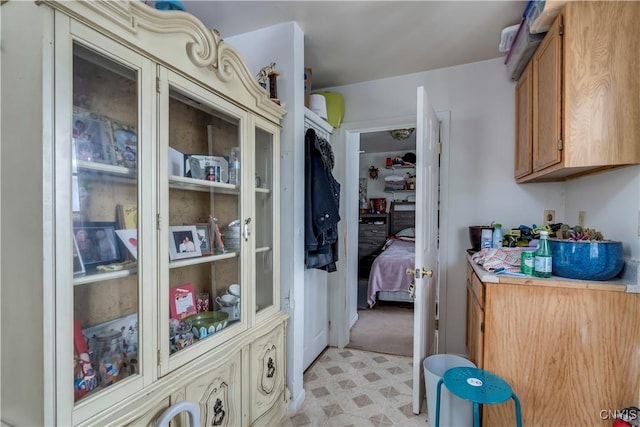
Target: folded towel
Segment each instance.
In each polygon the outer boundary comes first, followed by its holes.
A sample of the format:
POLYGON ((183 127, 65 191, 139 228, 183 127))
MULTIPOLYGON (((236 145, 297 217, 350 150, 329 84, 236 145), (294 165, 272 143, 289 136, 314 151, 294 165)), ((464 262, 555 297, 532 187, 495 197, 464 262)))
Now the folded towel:
POLYGON ((498 268, 502 268, 506 271, 511 272, 519 272, 521 264, 521 253, 525 250, 531 250, 531 248, 525 247, 517 247, 513 248, 505 247, 500 248, 486 248, 472 255, 471 259, 477 264, 483 266, 487 271, 492 271, 498 268))

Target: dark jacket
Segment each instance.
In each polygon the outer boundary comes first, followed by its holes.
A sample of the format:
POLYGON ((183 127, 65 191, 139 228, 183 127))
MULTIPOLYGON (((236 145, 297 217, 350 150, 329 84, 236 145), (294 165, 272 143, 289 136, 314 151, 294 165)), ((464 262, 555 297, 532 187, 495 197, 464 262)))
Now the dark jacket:
POLYGON ((336 262, 338 258, 338 234, 337 225, 340 219, 339 210, 340 185, 334 178, 332 174, 334 163, 333 153, 329 142, 325 139, 317 136, 313 129, 307 129, 305 136, 305 263, 307 268, 316 268, 331 272, 336 271, 336 262))

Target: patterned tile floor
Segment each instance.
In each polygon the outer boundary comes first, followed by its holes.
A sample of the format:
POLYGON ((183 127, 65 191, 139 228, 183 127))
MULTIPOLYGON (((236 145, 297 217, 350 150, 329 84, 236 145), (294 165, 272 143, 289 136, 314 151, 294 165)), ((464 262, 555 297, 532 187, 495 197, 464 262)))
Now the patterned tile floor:
POLYGON ((413 414, 411 401, 412 385, 412 358, 382 354, 359 350, 328 347, 307 370, 304 375, 305 400, 300 410, 283 423, 287 427, 296 427, 309 426, 313 427, 408 426, 427 426, 426 404, 424 402, 420 416, 413 414))

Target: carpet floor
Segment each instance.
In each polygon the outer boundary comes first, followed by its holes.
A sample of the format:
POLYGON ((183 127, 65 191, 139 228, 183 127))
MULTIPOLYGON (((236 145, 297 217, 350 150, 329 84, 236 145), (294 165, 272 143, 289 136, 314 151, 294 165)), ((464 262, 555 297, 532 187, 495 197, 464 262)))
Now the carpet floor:
POLYGON ((413 352, 413 306, 379 302, 373 309, 358 310, 358 319, 350 332, 350 343, 345 347, 375 352, 403 356, 412 356, 413 352))

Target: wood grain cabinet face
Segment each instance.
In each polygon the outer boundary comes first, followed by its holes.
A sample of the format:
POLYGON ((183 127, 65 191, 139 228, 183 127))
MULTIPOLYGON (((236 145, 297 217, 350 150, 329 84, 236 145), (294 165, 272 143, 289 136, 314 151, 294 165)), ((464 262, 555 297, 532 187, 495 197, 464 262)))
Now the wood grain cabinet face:
MULTIPOLYGON (((474 273, 470 271, 468 285, 468 298, 477 296, 476 290, 481 288, 485 294, 475 301, 484 301, 483 310, 484 332, 474 345, 474 334, 467 334, 470 358, 479 354, 478 366, 498 375, 509 383, 522 403, 522 425, 539 426, 608 426, 612 420, 602 420, 601 415, 603 410, 623 408, 635 403, 640 385, 640 360, 637 356, 637 345, 640 341, 640 313, 637 309, 640 304, 640 295, 607 288, 567 287, 550 279, 513 280, 500 278, 500 283, 482 283, 474 273), (473 283, 477 280, 481 286, 477 288, 473 283)), ((515 425, 513 402, 496 405, 484 405, 483 410, 483 425, 494 426, 515 425)), ((472 330, 477 328, 470 319, 477 315, 468 304, 468 324, 472 330)))
POLYGON ((533 120, 532 118, 533 108, 532 102, 533 92, 532 64, 530 63, 525 69, 516 86, 516 136, 515 159, 515 177, 516 179, 529 174, 533 171, 532 160, 532 146, 533 132, 532 128, 533 120))
POLYGON ((640 90, 640 64, 630 59, 630 52, 640 52, 640 33, 634 30, 640 17, 640 2, 568 2, 552 25, 516 86, 516 151, 515 178, 518 183, 563 180, 617 167, 640 163, 640 135, 637 131, 637 124, 640 120, 640 108, 637 95, 640 90), (530 105, 527 95, 527 87, 530 83, 532 89, 530 105), (532 138, 528 144, 529 134, 532 138))
POLYGON ((466 341, 468 356, 470 360, 479 368, 483 368, 484 334, 484 286, 472 269, 469 266, 469 271, 467 279, 467 322, 466 341))

